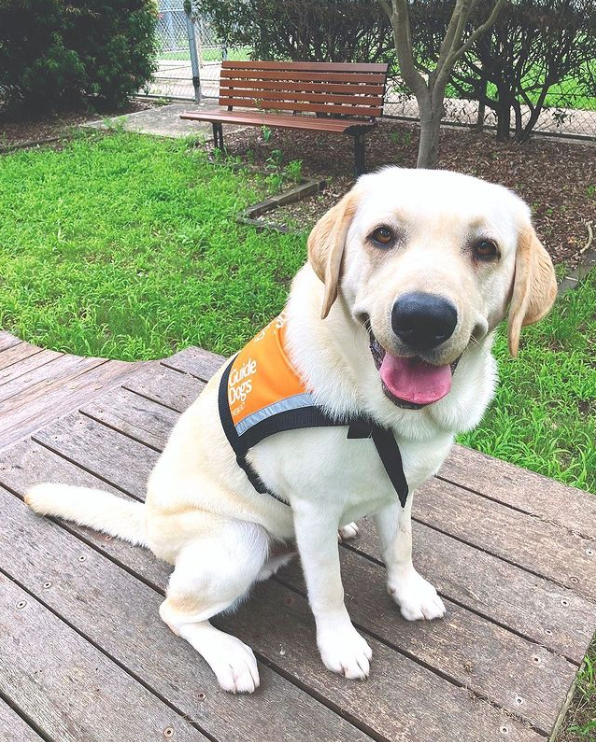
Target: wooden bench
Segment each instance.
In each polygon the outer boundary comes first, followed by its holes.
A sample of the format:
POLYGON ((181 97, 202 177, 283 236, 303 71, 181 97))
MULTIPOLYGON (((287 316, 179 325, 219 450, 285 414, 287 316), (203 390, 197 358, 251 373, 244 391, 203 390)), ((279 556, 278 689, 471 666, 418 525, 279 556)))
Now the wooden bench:
POLYGON ((299 62, 223 61, 221 71, 219 106, 227 106, 227 111, 215 109, 182 113, 180 118, 212 122, 214 145, 223 150, 223 123, 316 131, 332 134, 346 134, 354 137, 355 171, 358 176, 365 172, 365 154, 364 137, 376 124, 376 119, 382 114, 388 65, 367 63, 323 63, 299 62), (233 111, 234 107, 257 109, 256 111, 233 111), (291 115, 271 112, 272 111, 291 112, 291 115))

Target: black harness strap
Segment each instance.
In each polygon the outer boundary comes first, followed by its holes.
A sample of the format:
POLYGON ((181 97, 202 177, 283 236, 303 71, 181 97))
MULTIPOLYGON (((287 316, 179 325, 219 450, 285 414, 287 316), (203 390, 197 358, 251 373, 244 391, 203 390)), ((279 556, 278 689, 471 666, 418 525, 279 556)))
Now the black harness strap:
POLYGON ((221 422, 225 434, 236 456, 236 461, 246 474, 251 484, 259 493, 268 494, 283 504, 288 504, 267 488, 246 458, 247 451, 259 442, 273 434, 289 430, 311 427, 329 427, 348 426, 348 439, 372 438, 382 463, 399 499, 401 506, 405 507, 409 491, 403 468, 401 452, 392 432, 379 426, 365 418, 355 418, 347 420, 334 419, 325 414, 320 408, 313 406, 282 412, 258 423, 241 436, 236 432, 228 401, 228 382, 234 358, 232 358, 221 377, 218 395, 218 403, 221 422))

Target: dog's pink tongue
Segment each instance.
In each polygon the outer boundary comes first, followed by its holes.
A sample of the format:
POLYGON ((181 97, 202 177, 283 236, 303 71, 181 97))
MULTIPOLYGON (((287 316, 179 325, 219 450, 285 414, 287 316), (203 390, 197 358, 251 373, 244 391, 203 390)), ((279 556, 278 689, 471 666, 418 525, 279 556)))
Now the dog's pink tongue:
POLYGON ((426 405, 437 401, 446 396, 450 390, 452 382, 452 373, 449 365, 435 366, 428 364, 417 358, 399 358, 386 353, 380 368, 380 376, 388 390, 399 399, 416 404, 426 405))

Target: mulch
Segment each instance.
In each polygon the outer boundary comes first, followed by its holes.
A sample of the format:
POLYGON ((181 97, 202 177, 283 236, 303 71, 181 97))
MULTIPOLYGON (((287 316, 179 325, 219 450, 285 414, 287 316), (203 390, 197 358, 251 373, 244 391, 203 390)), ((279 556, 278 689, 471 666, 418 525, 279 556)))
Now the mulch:
MULTIPOLYGON (((587 221, 596 229, 596 146, 590 143, 579 143, 553 139, 535 138, 526 144, 498 143, 493 132, 480 133, 466 129, 445 128, 441 135, 440 167, 465 173, 507 186, 519 194, 531 206, 537 231, 556 263, 564 262, 571 267, 581 260, 581 251, 589 240, 587 221)), ((266 142, 260 129, 250 128, 237 133, 224 135, 228 153, 260 167, 266 167, 281 157, 283 166, 294 160, 301 160, 303 175, 319 178, 327 178, 328 186, 325 193, 275 212, 270 218, 278 223, 311 225, 354 183, 352 138, 297 131, 272 130, 266 142)), ((369 135, 367 145, 367 164, 369 171, 388 164, 404 167, 415 167, 418 144, 418 126, 409 123, 385 120, 369 135)))

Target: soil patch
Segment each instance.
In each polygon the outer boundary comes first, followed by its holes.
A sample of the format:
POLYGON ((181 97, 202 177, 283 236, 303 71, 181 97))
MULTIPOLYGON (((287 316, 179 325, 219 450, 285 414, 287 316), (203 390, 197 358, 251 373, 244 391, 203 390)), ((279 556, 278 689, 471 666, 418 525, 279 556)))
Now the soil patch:
MULTIPOLYGON (((446 128, 441 137, 440 168, 456 170, 507 186, 524 198, 531 206, 538 234, 556 262, 574 266, 581 260, 581 250, 588 240, 586 221, 596 225, 596 148, 592 145, 537 138, 524 145, 497 143, 493 134, 446 128)), ((325 178, 329 184, 326 191, 302 202, 281 208, 275 214, 275 221, 292 228, 310 226, 354 183, 352 138, 297 131, 269 130, 264 134, 261 129, 251 127, 240 132, 224 134, 228 153, 261 168, 281 161, 282 167, 295 160, 302 161, 302 174, 306 177, 325 178)), ((369 135, 367 143, 367 165, 370 171, 388 164, 414 168, 418 147, 418 129, 416 125, 385 120, 369 135)))

